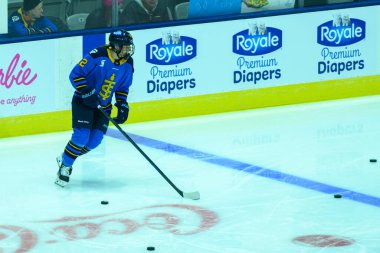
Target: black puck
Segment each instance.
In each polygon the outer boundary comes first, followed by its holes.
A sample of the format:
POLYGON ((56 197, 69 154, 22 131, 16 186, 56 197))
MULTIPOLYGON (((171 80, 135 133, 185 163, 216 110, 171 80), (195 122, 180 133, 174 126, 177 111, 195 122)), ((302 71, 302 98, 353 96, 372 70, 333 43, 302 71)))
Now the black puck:
POLYGON ((342 198, 342 195, 340 194, 334 194, 334 198, 342 198))
POLYGON ((101 202, 102 205, 106 205, 110 202, 104 200, 102 201, 101 202))
POLYGON ((377 161, 377 159, 370 159, 369 161, 372 163, 376 163, 377 161))
POLYGON ((155 249, 155 247, 151 246, 147 247, 147 250, 150 251, 154 251, 155 249))

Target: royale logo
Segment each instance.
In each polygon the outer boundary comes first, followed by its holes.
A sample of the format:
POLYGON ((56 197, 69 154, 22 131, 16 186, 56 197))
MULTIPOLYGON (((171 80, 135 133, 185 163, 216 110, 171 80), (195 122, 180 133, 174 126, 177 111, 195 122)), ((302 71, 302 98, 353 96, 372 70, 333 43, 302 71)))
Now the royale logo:
POLYGON ((276 51, 282 47, 282 31, 279 29, 271 27, 268 27, 264 24, 249 23, 249 28, 233 35, 233 52, 240 55, 253 56, 258 55, 262 55, 270 53, 276 51))
POLYGON ((335 15, 333 20, 324 23, 318 26, 318 44, 334 47, 345 46, 357 43, 365 38, 366 30, 366 25, 365 21, 357 19, 351 18, 347 15, 342 16, 339 14, 335 15))
POLYGON ((192 38, 184 36, 180 36, 178 32, 172 33, 168 32, 163 34, 162 39, 158 39, 153 41, 146 45, 146 61, 153 64, 158 65, 172 65, 182 63, 187 61, 195 57, 197 53, 196 40, 192 38))

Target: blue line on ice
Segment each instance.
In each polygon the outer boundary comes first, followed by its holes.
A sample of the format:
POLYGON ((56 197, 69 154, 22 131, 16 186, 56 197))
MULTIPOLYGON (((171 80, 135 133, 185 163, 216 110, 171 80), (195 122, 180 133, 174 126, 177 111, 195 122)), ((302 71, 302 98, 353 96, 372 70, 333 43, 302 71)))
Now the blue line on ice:
MULTIPOLYGON (((337 187, 296 176, 246 163, 212 154, 176 145, 129 133, 128 135, 138 144, 152 148, 161 150, 205 162, 210 163, 229 168, 242 171, 270 179, 316 191, 327 194, 341 194, 343 198, 348 199, 370 205, 380 207, 380 198, 342 188, 337 187)), ((107 135, 111 137, 129 141, 116 129, 108 129, 107 135)))

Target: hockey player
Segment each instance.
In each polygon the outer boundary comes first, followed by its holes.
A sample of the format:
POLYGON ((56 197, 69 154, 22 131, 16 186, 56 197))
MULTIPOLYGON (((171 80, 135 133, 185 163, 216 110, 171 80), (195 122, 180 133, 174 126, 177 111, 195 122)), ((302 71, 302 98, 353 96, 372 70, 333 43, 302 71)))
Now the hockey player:
POLYGON ((94 49, 88 54, 74 67, 69 76, 71 83, 75 90, 72 102, 72 122, 73 132, 70 140, 67 144, 62 155, 57 156, 57 161, 59 169, 57 175, 56 184, 63 187, 69 182, 69 178, 72 172, 72 165, 77 158, 95 148, 100 144, 108 128, 109 120, 97 109, 98 105, 102 106, 103 110, 110 114, 112 109, 112 98, 115 97, 115 105, 118 109, 117 117, 113 119, 120 125, 127 120, 129 112, 129 106, 127 100, 127 96, 132 82, 134 69, 132 56, 134 52, 134 46, 133 39, 130 33, 124 30, 116 30, 109 35, 109 44, 98 48, 94 49))

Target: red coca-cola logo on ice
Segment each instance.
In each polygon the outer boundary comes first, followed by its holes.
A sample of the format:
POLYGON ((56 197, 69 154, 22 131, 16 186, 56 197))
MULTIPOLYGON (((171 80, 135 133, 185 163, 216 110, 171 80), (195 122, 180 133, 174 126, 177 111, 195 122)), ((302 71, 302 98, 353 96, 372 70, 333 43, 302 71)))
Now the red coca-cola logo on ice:
POLYGON ((28 63, 26 59, 21 61, 20 57, 21 58, 20 54, 16 54, 6 68, 0 68, 0 84, 6 88, 8 89, 12 87, 14 84, 19 85, 24 85, 26 86, 32 84, 35 79, 37 78, 37 73, 33 74, 31 68, 27 67, 28 63))
POLYGON ((152 230, 159 231, 177 236, 181 236, 192 235, 206 231, 216 225, 219 221, 217 214, 210 210, 198 206, 182 204, 169 204, 167 205, 155 205, 123 211, 92 216, 77 216, 63 217, 59 219, 29 222, 27 225, 0 225, 0 252, 7 250, 13 252, 22 253, 30 251, 36 248, 47 250, 57 244, 99 239, 99 243, 107 238, 112 237, 113 245, 117 244, 118 237, 123 244, 127 236, 139 231, 145 234, 152 230))

